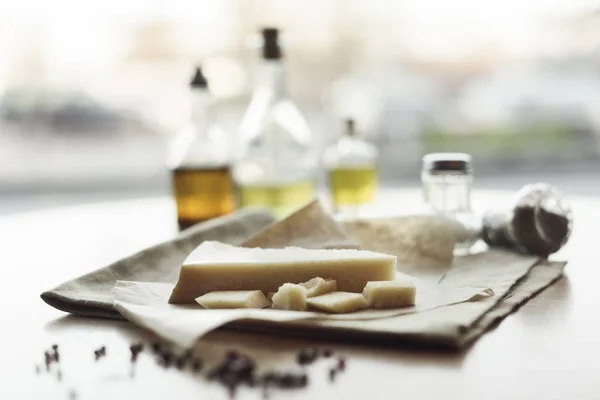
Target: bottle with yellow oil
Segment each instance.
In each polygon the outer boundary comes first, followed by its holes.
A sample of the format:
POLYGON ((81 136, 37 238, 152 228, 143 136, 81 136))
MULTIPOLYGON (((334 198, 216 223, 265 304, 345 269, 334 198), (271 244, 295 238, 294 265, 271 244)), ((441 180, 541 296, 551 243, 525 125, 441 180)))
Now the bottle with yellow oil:
POLYGON ((345 134, 324 152, 324 164, 327 170, 328 184, 333 210, 338 217, 346 219, 358 218, 363 211, 374 201, 378 187, 377 164, 378 151, 375 146, 357 136, 354 120, 349 119, 345 121, 345 134))
POLYGON ((200 68, 198 68, 190 84, 191 108, 191 117, 188 123, 176 137, 171 146, 168 163, 171 173, 172 191, 176 206, 178 226, 181 231, 197 223, 230 213, 236 209, 236 202, 230 163, 231 158, 228 140, 226 133, 214 120, 215 109, 213 97, 209 91, 207 82, 200 68))
POLYGON ((282 50, 279 44, 279 31, 274 28, 267 28, 262 31, 262 59, 259 66, 257 83, 249 105, 240 125, 237 157, 234 166, 233 173, 238 193, 240 206, 260 206, 268 208, 278 217, 284 217, 315 198, 318 154, 308 125, 304 117, 287 92, 282 50))

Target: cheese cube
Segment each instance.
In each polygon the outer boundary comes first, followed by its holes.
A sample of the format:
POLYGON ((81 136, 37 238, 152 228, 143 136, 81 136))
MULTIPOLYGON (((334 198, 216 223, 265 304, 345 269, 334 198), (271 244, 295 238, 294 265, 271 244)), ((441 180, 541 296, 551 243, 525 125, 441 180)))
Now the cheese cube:
POLYGON ((307 289, 300 285, 288 283, 282 285, 272 297, 272 308, 286 310, 303 311, 307 310, 307 289))
POLYGON ((216 291, 207 293, 195 299, 196 302, 206 309, 220 309, 243 308, 256 308, 260 309, 269 306, 270 302, 260 290, 248 291, 216 291))
POLYGON ((329 279, 324 279, 320 277, 316 277, 306 282, 299 284, 307 289, 307 297, 313 297, 332 292, 337 291, 337 284, 335 280, 329 279))
POLYGON ((394 308, 407 306, 411 306, 415 304, 416 288, 410 277, 406 275, 402 275, 394 281, 382 281, 376 282, 374 281, 368 282, 363 291, 363 294, 371 308, 379 309, 388 308, 394 308))
POLYGON ((337 291, 322 295, 310 298, 306 301, 309 307, 332 313, 347 313, 363 309, 368 307, 368 303, 362 294, 356 293, 337 291))
POLYGON ((283 283, 301 283, 320 276, 336 280, 338 290, 360 293, 368 281, 394 280, 396 271, 396 257, 368 251, 354 250, 313 250, 289 247, 282 249, 245 248, 207 241, 194 250, 183 263, 178 280, 169 299, 170 304, 193 303, 195 298, 212 291, 239 290, 260 290, 264 293, 275 292, 283 283))

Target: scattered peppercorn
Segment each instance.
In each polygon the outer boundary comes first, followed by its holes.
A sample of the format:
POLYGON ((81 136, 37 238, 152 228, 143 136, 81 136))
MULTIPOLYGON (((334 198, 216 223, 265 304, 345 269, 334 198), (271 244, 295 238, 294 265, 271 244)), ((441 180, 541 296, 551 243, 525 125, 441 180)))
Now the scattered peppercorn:
POLYGON ((337 365, 336 367, 338 371, 345 371, 346 365, 346 361, 345 357, 341 356, 339 356, 337 361, 337 365))
POLYGON ((144 347, 142 343, 137 343, 139 344, 134 344, 130 345, 131 358, 131 362, 135 363, 137 361, 138 355, 142 352, 144 347))
POLYGON ((173 357, 172 353, 167 350, 168 351, 162 351, 159 356, 159 364, 165 368, 166 368, 170 367, 173 361, 173 357))
POLYGON ((53 351, 56 351, 54 352, 58 351, 58 346, 57 344, 53 344, 51 347, 53 351))
POLYGON ((151 344, 152 352, 156 354, 157 354, 161 352, 162 348, 162 346, 160 342, 155 342, 151 344))
POLYGON ((297 352, 296 359, 297 363, 301 365, 307 365, 313 363, 318 357, 319 353, 317 348, 315 347, 307 347, 303 349, 302 349, 297 352))
POLYGON ((46 351, 47 352, 44 352, 45 363, 46 371, 49 372, 51 364, 52 364, 53 360, 53 358, 50 353, 46 351))
POLYGON ((337 374, 337 369, 335 368, 330 368, 329 371, 329 379, 332 383, 335 379, 337 374))
POLYGON ((98 349, 94 351, 95 359, 95 361, 97 361, 102 357, 106 355, 106 348, 107 347, 103 346, 98 349))
POLYGON ((322 350, 322 353, 323 357, 328 358, 332 356, 333 354, 333 350, 329 348, 326 348, 322 350))
POLYGON ((228 369, 230 373, 234 375, 238 381, 244 382, 250 384, 253 377, 254 372, 255 368, 255 363, 251 358, 247 357, 240 357, 230 361, 228 369))
POLYGON ((265 374, 263 378, 263 383, 265 387, 272 386, 284 389, 292 389, 299 388, 307 386, 308 382, 308 376, 304 373, 297 374, 293 373, 280 373, 270 372, 265 374))
POLYGON ((235 351, 230 351, 225 354, 225 358, 208 373, 207 378, 210 380, 217 380, 228 389, 229 394, 232 399, 235 395, 236 390, 239 385, 244 384, 253 387, 258 382, 254 374, 255 368, 255 363, 253 359, 248 356, 239 353, 235 351))
POLYGON ((184 357, 176 357, 174 361, 174 364, 177 369, 181 370, 184 368, 186 361, 184 357))
POLYGON ((62 373, 60 369, 58 369, 57 372, 57 379, 60 383, 62 380, 62 373))

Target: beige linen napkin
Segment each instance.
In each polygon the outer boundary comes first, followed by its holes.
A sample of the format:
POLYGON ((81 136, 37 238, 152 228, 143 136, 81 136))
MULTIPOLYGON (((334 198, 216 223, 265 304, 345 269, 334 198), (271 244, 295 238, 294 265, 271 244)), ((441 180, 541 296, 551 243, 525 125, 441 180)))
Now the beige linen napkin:
MULTIPOLYGON (((410 266, 410 273, 430 283, 432 277, 442 277, 440 284, 456 288, 474 289, 491 288, 496 295, 487 298, 479 296, 477 301, 446 305, 407 314, 364 320, 336 318, 297 319, 286 316, 274 321, 235 318, 233 323, 227 318, 215 322, 214 327, 224 323, 230 328, 307 337, 330 338, 338 340, 352 340, 374 343, 413 344, 459 348, 467 345, 521 304, 560 277, 565 263, 557 262, 538 263, 536 258, 495 250, 476 255, 455 258, 451 267, 438 262, 423 269, 423 277, 419 276, 418 262, 410 266)), ((232 244, 266 247, 281 247, 292 245, 310 248, 337 247, 354 247, 357 243, 362 248, 394 254, 404 254, 412 248, 402 241, 388 240, 383 242, 376 237, 365 236, 366 229, 359 235, 347 224, 347 236, 343 226, 332 220, 315 201, 285 220, 278 222, 267 212, 258 210, 242 210, 231 215, 201 224, 172 240, 142 251, 97 271, 64 284, 41 295, 45 302, 57 308, 80 315, 119 317, 113 305, 115 298, 111 290, 120 281, 141 281, 174 284, 182 261, 191 250, 205 240, 218 240, 232 244)), ((378 225, 378 230, 396 227, 406 221, 401 218, 388 220, 388 228, 381 220, 371 222, 378 225)), ((414 260, 430 250, 425 245, 409 257, 414 260)))

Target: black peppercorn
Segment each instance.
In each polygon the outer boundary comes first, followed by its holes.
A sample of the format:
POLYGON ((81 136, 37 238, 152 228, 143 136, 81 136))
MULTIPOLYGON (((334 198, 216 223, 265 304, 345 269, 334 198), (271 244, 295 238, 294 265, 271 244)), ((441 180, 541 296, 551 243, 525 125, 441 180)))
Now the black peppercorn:
POLYGON ((298 351, 296 357, 296 361, 301 365, 307 365, 313 363, 317 358, 319 353, 317 348, 315 347, 308 347, 298 351))
POLYGON ((323 357, 328 358, 332 356, 333 354, 333 350, 329 348, 326 348, 322 350, 322 353, 323 357))
POLYGON ((336 368, 340 371, 345 371, 346 365, 346 360, 344 357, 340 356, 338 359, 336 368))
POLYGON ((161 343, 157 342, 153 342, 151 346, 152 350, 153 353, 157 354, 161 352, 162 348, 162 347, 161 343))
POLYGON ((329 379, 332 383, 335 379, 337 374, 337 369, 335 368, 330 368, 329 371, 329 379))
POLYGON ((131 362, 136 362, 139 354, 143 351, 143 344, 141 343, 137 343, 139 344, 134 344, 130 345, 131 358, 131 362))
POLYGON ((102 357, 106 355, 106 348, 107 347, 103 346, 98 349, 94 351, 95 359, 95 361, 97 361, 102 357))
POLYGON ((162 351, 159 356, 160 357, 159 362, 159 364, 165 368, 169 368, 173 361, 173 354, 168 351, 162 351))
POLYGON ((44 352, 45 365, 46 371, 50 371, 50 367, 53 361, 53 357, 52 356, 48 351, 44 352))
POLYGON ((184 357, 178 357, 174 359, 174 364, 177 369, 181 370, 184 368, 186 361, 184 357))

